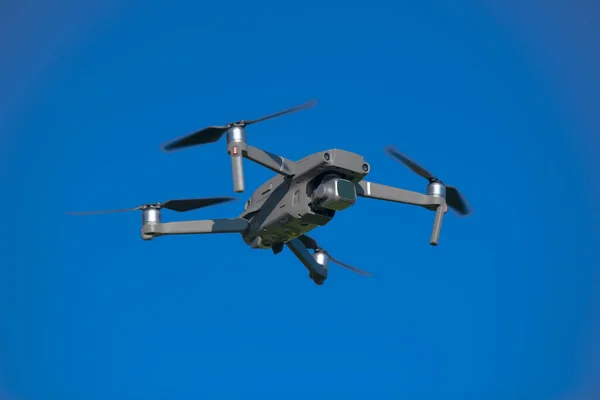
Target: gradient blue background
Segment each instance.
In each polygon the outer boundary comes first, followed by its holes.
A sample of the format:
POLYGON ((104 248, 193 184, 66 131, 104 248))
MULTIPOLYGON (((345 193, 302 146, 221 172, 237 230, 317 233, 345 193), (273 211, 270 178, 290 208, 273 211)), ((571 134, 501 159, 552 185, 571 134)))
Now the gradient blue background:
MULTIPOLYGON (((19 400, 213 398, 292 398, 294 394, 316 398, 507 399, 593 399, 598 397, 598 263, 597 152, 599 127, 599 9, 591 2, 498 2, 461 0, 456 2, 316 2, 237 1, 154 4, 143 2, 8 2, 1 5, 0 132, 3 225, 0 279, 0 398, 19 400), (277 256, 245 247, 239 235, 161 238, 149 243, 139 239, 139 213, 72 218, 63 211, 128 207, 173 198, 232 194, 231 172, 224 142, 171 154, 160 152, 161 143, 204 126, 255 117, 314 98, 320 99, 317 108, 248 129, 249 143, 294 159, 334 146, 361 153, 372 165, 371 180, 423 191, 426 183, 383 154, 383 146, 393 144, 463 191, 476 211, 470 218, 446 217, 438 249, 427 244, 434 215, 418 208, 364 199, 313 235, 336 256, 378 275, 370 280, 336 268, 324 286, 314 286, 302 265, 287 251, 277 256)), ((246 162, 247 193, 237 202, 170 218, 218 218, 238 215, 251 189, 271 176, 271 172, 246 162)))

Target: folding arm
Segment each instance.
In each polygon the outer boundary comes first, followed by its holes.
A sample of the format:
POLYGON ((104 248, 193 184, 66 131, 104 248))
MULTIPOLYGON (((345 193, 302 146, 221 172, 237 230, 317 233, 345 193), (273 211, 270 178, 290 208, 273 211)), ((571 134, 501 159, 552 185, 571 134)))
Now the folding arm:
POLYGON ((141 236, 145 240, 150 240, 155 237, 159 236, 176 235, 210 234, 229 233, 241 233, 245 231, 249 225, 248 221, 242 218, 234 218, 232 219, 198 220, 192 221, 175 222, 148 224, 142 226, 141 236))
POLYGON ((420 206, 436 212, 434 223, 430 240, 430 245, 437 246, 439 239, 443 218, 447 209, 446 205, 446 201, 443 197, 437 196, 427 195, 420 193, 362 180, 356 186, 358 196, 393 202, 420 206))
POLYGON ((298 237, 287 242, 286 245, 302 263, 309 271, 309 275, 317 285, 320 285, 327 279, 328 271, 325 267, 318 263, 316 261, 306 247, 298 237))
POLYGON ((283 157, 260 149, 250 145, 246 145, 246 148, 243 152, 243 156, 248 159, 273 171, 282 175, 289 176, 294 175, 295 164, 296 163, 283 157))
POLYGON ((230 156, 232 165, 232 176, 235 192, 240 193, 245 191, 243 164, 242 159, 246 158, 279 174, 286 176, 293 176, 296 164, 292 161, 286 159, 282 157, 249 145, 244 141, 230 141, 228 144, 228 152, 230 156))
POLYGON ((400 203, 420 206, 434 211, 442 202, 443 198, 427 195, 390 186, 384 185, 362 180, 357 185, 357 196, 400 203))

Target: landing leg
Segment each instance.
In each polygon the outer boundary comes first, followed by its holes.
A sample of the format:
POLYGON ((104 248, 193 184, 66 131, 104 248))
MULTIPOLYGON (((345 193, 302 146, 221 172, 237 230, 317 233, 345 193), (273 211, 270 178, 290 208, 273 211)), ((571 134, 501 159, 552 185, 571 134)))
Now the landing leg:
POLYGON ((328 272, 327 266, 318 263, 299 238, 295 238, 286 243, 286 245, 298 258, 309 271, 309 276, 316 285, 322 285, 327 278, 328 272))

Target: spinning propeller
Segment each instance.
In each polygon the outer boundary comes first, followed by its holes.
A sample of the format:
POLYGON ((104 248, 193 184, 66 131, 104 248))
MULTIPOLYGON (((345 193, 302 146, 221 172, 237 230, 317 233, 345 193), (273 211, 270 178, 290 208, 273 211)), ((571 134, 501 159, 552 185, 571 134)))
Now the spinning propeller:
POLYGON ((243 164, 242 160, 248 148, 246 140, 245 127, 260 122, 295 112, 312 107, 316 104, 316 100, 312 100, 306 103, 252 120, 242 120, 224 125, 220 126, 210 126, 177 139, 164 145, 162 150, 171 151, 198 145, 216 142, 227 132, 227 148, 231 159, 233 184, 235 192, 240 193, 244 192, 244 179, 243 164))
POLYGON ((216 142, 230 129, 235 127, 244 128, 247 126, 270 119, 300 111, 312 107, 316 105, 316 100, 311 100, 309 102, 252 120, 242 120, 230 123, 220 126, 210 126, 187 135, 168 143, 163 146, 163 150, 168 151, 172 151, 188 147, 216 142))
POLYGON ((299 240, 303 243, 306 248, 313 250, 316 252, 321 252, 327 255, 330 261, 335 263, 354 272, 364 276, 372 276, 372 274, 366 271, 364 271, 344 263, 338 260, 331 256, 332 255, 319 246, 316 240, 306 235, 301 235, 303 236, 299 236, 299 240))
POLYGON ((470 214, 471 210, 465 198, 464 198, 456 187, 446 185, 440 180, 424 168, 400 152, 392 146, 388 146, 385 150, 388 155, 400 162, 410 169, 418 175, 428 180, 431 184, 435 183, 442 184, 445 188, 445 196, 447 204, 455 213, 462 216, 466 216, 470 214))
POLYGON ((181 199, 173 200, 169 200, 162 203, 146 204, 131 208, 124 209, 81 212, 70 212, 67 214, 76 215, 91 215, 113 213, 126 212, 138 210, 157 209, 155 210, 166 209, 178 212, 185 212, 201 208, 218 204, 235 200, 235 198, 229 197, 214 197, 210 198, 181 199))

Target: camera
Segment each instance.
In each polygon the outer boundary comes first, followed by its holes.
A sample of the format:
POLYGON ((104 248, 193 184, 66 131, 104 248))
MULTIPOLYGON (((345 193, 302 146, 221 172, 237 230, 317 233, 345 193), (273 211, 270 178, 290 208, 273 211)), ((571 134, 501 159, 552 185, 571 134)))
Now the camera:
POLYGON ((349 180, 343 179, 337 176, 326 176, 317 188, 313 191, 313 202, 319 206, 327 209, 336 211, 343 210, 354 204, 357 196, 355 184, 349 180))

